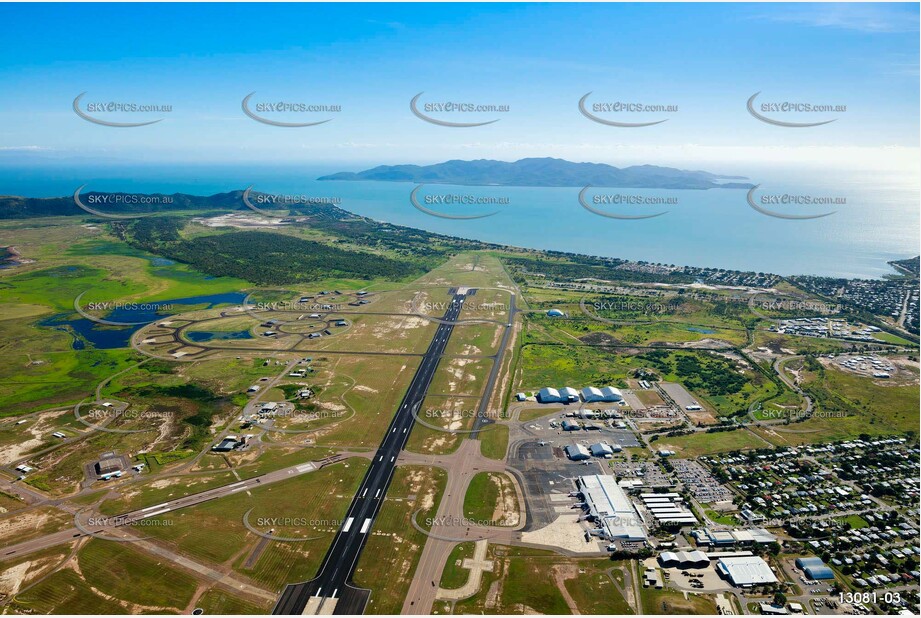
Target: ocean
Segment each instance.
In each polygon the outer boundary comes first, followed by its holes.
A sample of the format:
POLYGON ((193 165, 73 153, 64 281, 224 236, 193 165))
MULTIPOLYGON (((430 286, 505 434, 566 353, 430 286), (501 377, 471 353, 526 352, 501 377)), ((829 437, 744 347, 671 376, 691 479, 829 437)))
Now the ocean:
POLYGON ((753 196, 757 206, 777 212, 814 214, 836 211, 830 216, 805 221, 768 217, 748 205, 746 189, 677 190, 589 189, 583 201, 602 212, 633 215, 667 212, 655 218, 629 220, 610 218, 589 212, 579 201, 580 188, 424 186, 417 194, 417 203, 430 211, 453 216, 497 213, 489 217, 464 220, 443 218, 422 212, 409 200, 414 183, 317 181, 317 176, 343 170, 355 171, 369 166, 167 165, 67 165, 34 167, 10 165, 0 168, 0 194, 39 197, 71 195, 78 186, 86 184, 84 191, 107 191, 211 194, 254 186, 255 191, 335 200, 341 208, 378 220, 471 239, 525 247, 671 264, 769 272, 783 275, 802 274, 857 278, 878 278, 895 272, 886 262, 918 255, 921 236, 918 175, 767 171, 747 175, 759 187, 753 196), (830 199, 832 204, 802 205, 803 199, 830 199), (449 200, 468 202, 450 205, 449 200))

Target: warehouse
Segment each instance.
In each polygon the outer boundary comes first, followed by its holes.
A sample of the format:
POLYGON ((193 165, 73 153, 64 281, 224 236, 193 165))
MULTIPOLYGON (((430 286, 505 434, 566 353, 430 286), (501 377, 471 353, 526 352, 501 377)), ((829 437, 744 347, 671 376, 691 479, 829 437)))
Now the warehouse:
POLYGON ((600 402, 604 400, 603 395, 600 389, 595 387, 586 387, 581 390, 582 397, 585 402, 600 402))
POLYGON ((590 453, 585 447, 579 444, 565 446, 564 450, 568 458, 574 461, 585 460, 590 458, 590 453))
POLYGON ((586 387, 581 390, 582 398, 587 402, 618 402, 623 400, 623 396, 619 389, 608 386, 603 388, 591 387, 586 387))
POLYGON ((121 471, 122 467, 122 461, 120 457, 116 457, 113 453, 105 453, 95 465, 96 472, 99 476, 110 475, 121 471))
POLYGON ((834 573, 819 557, 802 557, 796 559, 795 563, 797 567, 801 569, 810 580, 831 580, 835 579, 834 573))
POLYGON ((661 566, 665 568, 696 569, 700 569, 708 567, 710 563, 709 557, 703 552, 699 550, 681 551, 674 552, 670 551, 664 552, 659 556, 658 560, 661 566))
POLYGON ((660 494, 654 493, 645 493, 640 495, 646 508, 659 524, 666 525, 679 525, 696 524, 697 520, 693 513, 692 513, 679 504, 680 498, 679 494, 673 492, 660 494))
MULTIPOLYGON (((612 456, 615 451, 613 447, 605 443, 596 443, 589 446, 592 456, 599 457, 605 457, 612 456)), ((617 451, 622 450, 618 446, 617 451)))
POLYGON ((606 386, 601 389, 602 394, 604 398, 603 401, 608 402, 619 402, 623 400, 623 396, 620 390, 616 388, 610 386, 606 386))
POLYGON ((579 392, 575 388, 569 387, 564 387, 559 390, 560 396, 563 402, 571 403, 572 402, 579 402, 579 392))
POLYGON ((602 475, 592 475, 577 478, 577 485, 583 497, 590 515, 601 527, 602 535, 609 540, 618 539, 636 541, 646 541, 647 535, 641 519, 630 499, 612 476, 602 475))
POLYGON ((749 587, 757 585, 776 583, 777 579, 770 567, 762 558, 755 556, 722 557, 717 563, 717 572, 735 586, 742 587, 749 587))
POLYGON ((581 425, 577 422, 568 419, 563 421, 561 426, 564 431, 574 431, 581 430, 581 425))
POLYGON ((538 392, 537 399, 538 403, 560 403, 565 401, 558 390, 550 387, 544 387, 538 392))

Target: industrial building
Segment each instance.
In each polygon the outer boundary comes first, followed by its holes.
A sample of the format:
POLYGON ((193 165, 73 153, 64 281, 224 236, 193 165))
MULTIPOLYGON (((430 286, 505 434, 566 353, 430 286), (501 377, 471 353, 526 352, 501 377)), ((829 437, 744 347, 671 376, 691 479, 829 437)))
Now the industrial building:
POLYGON ((623 400, 623 396, 620 390, 611 386, 607 386, 602 388, 592 387, 586 387, 582 389, 581 394, 585 402, 618 402, 623 400))
POLYGON ((675 552, 671 551, 664 552, 658 557, 658 561, 662 567, 667 568, 694 569, 701 569, 709 566, 710 560, 707 554, 699 550, 691 551, 679 551, 675 552))
POLYGON ((590 458, 590 453, 583 445, 579 444, 564 446, 564 450, 568 458, 574 461, 585 460, 590 458))
POLYGON ((697 523, 696 517, 681 504, 682 497, 676 493, 643 493, 640 497, 649 513, 662 525, 692 525, 697 523))
POLYGON ((238 446, 242 445, 244 443, 238 440, 235 436, 230 435, 226 437, 218 444, 212 447, 212 451, 219 452, 228 452, 234 450, 238 446))
POLYGON ((544 387, 537 393, 537 401, 540 403, 560 403, 565 401, 557 389, 549 387, 544 387))
POLYGON ((577 422, 567 419, 562 422, 561 426, 564 431, 576 431, 581 429, 581 425, 577 422))
POLYGON ((756 528, 725 530, 718 531, 705 528, 691 531, 691 535, 699 545, 717 546, 725 546, 738 544, 742 545, 751 544, 767 544, 776 542, 776 536, 763 528, 756 528))
MULTIPOLYGON (((589 449, 592 455, 596 457, 605 457, 613 455, 614 451, 613 447, 605 443, 598 443, 590 445, 589 449)), ((618 446, 617 449, 619 451, 622 449, 618 446)))
POLYGON ((810 580, 831 580, 836 579, 833 572, 819 557, 802 557, 796 559, 795 563, 797 567, 801 569, 810 580))
POLYGON ((617 483, 615 477, 604 475, 591 475, 577 478, 577 485, 582 495, 591 518, 600 526, 598 534, 610 540, 646 541, 647 535, 642 518, 625 492, 617 483))
POLYGON ((558 390, 563 402, 567 403, 578 402, 579 400, 579 392, 575 389, 571 387, 564 387, 558 390))
POLYGON ((733 556, 719 559, 716 566, 717 572, 735 586, 742 587, 749 587, 757 585, 777 583, 777 579, 770 567, 762 558, 755 556, 733 556))
POLYGON ((121 458, 114 455, 114 453, 105 453, 95 465, 95 469, 98 475, 101 476, 111 475, 121 471, 122 467, 122 462, 121 458))

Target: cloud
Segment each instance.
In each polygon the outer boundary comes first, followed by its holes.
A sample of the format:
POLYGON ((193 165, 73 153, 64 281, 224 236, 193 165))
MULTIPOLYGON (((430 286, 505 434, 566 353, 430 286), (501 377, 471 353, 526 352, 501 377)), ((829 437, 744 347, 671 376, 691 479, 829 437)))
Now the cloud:
POLYGON ((0 146, 0 151, 18 152, 25 151, 44 151, 53 150, 53 149, 45 147, 34 145, 28 145, 24 146, 0 146))
POLYGON ((845 3, 843 4, 773 5, 774 12, 758 14, 760 18, 775 22, 788 23, 824 28, 830 28, 872 33, 888 33, 915 32, 919 30, 919 19, 917 5, 909 4, 869 4, 845 3))

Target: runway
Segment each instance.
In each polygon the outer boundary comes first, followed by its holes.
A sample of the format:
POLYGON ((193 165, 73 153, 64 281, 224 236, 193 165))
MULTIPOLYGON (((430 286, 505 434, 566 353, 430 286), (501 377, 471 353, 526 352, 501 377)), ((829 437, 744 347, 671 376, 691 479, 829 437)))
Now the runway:
POLYGON ((396 460, 407 441, 415 420, 414 414, 422 404, 467 295, 473 294, 475 290, 452 290, 453 299, 445 313, 398 409, 347 512, 346 517, 327 553, 316 578, 307 582, 287 585, 272 613, 281 615, 320 614, 362 614, 370 596, 370 590, 357 588, 350 583, 359 557, 384 499, 393 475, 396 460))

